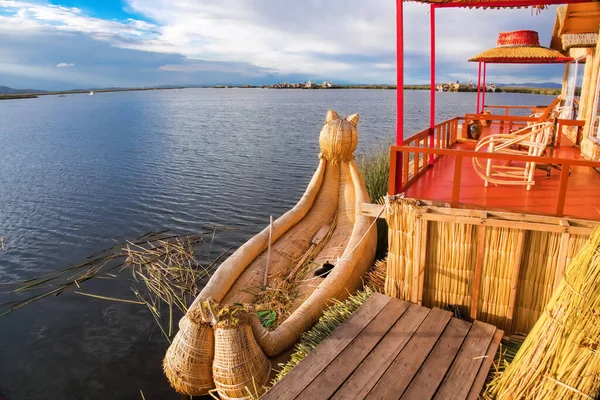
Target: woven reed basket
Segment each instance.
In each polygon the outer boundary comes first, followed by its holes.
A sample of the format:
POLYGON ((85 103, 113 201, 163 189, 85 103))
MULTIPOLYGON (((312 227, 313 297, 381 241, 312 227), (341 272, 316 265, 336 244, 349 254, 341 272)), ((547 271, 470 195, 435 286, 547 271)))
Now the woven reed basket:
POLYGON ((207 394, 214 386, 212 375, 212 364, 214 352, 214 334, 212 326, 208 323, 203 323, 200 318, 195 318, 193 313, 191 317, 186 315, 179 322, 179 331, 174 338, 172 344, 168 349, 163 362, 163 369, 173 388, 179 393, 194 396, 207 394))
POLYGON ((256 398, 263 394, 271 371, 271 364, 255 340, 250 322, 251 316, 248 311, 238 309, 234 316, 230 314, 217 324, 214 331, 215 339, 215 350, 213 364, 213 376, 215 385, 220 397, 224 399, 244 399, 249 397, 250 393, 256 398))

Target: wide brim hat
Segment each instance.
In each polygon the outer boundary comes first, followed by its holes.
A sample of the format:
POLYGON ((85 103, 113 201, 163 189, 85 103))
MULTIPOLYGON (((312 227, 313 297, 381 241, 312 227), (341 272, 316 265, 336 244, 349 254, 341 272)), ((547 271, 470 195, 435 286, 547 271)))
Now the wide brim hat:
POLYGON ((572 59, 555 50, 540 46, 538 33, 530 30, 520 30, 511 32, 502 32, 498 34, 497 47, 484 51, 469 59, 470 62, 501 63, 564 63, 572 60, 572 59))

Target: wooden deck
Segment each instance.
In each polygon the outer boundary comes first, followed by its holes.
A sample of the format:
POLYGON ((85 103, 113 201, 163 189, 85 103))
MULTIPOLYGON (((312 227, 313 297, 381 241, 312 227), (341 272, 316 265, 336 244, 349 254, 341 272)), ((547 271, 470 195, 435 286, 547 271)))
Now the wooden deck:
POLYGON ((375 294, 279 382, 264 395, 263 399, 429 399, 476 399, 481 390, 499 344, 503 332, 490 325, 476 321, 472 324, 452 317, 452 313, 436 308, 430 309, 379 294, 375 294))
MULTIPOLYGON (((550 177, 546 177, 546 171, 537 170, 535 176, 535 185, 528 192, 524 186, 496 185, 491 184, 486 188, 482 179, 474 171, 471 158, 465 158, 462 163, 460 193, 459 202, 462 207, 481 208, 488 210, 500 210, 523 213, 549 215, 555 214, 560 183, 560 171, 552 168, 550 177)), ((600 173, 591 168, 573 166, 567 188, 564 215, 575 218, 595 220, 600 220, 600 173)), ((455 156, 444 156, 437 160, 433 167, 425 171, 405 192, 406 197, 446 202, 450 203, 453 189, 455 156)), ((580 159, 579 148, 564 138, 560 146, 552 150, 552 156, 557 158, 580 159)), ((471 142, 455 144, 452 148, 463 150, 474 150, 475 143, 471 142)))

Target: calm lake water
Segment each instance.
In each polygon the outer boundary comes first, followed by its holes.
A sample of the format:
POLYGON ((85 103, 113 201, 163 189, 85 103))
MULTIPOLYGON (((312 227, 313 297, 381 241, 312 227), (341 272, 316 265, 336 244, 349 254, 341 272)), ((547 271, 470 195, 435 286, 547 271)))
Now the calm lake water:
MULTIPOLYGON (((218 233, 211 246, 204 246, 205 256, 212 259, 229 246, 237 247, 268 224, 269 214, 277 217, 297 203, 318 163, 318 136, 328 109, 334 109, 341 115, 360 113, 358 154, 393 143, 395 136, 395 90, 328 90, 190 89, 140 92, 102 93, 95 95, 44 96, 37 99, 0 101, 0 236, 4 237, 4 251, 0 250, 0 283, 30 278, 78 262, 97 251, 152 230, 169 229, 180 232, 205 232, 221 226, 236 229, 218 233)), ((6 399, 141 399, 140 389, 147 399, 179 399, 162 375, 161 361, 168 344, 143 306, 115 303, 67 293, 0 317, 0 394, 6 399)), ((406 91, 406 135, 427 127, 429 93, 425 91, 406 91)), ((438 93, 438 121, 475 110, 475 93, 438 93)), ((548 96, 494 93, 486 95, 487 104, 541 105, 551 103, 548 96)), ((102 286, 103 295, 133 298, 127 282, 111 282, 111 287, 102 286)), ((91 293, 98 288, 93 285, 87 287, 91 293)))

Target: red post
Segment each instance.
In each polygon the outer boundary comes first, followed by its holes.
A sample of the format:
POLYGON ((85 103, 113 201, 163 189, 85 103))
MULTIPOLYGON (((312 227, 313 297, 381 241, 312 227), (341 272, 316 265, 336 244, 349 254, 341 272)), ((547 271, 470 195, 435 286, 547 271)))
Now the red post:
MULTIPOLYGON (((430 8, 430 83, 430 114, 429 137, 429 147, 434 149, 435 143, 434 145, 435 107, 435 87, 436 83, 435 58, 435 5, 431 3, 430 8)), ((434 155, 430 153, 428 163, 429 165, 433 165, 434 159, 434 155)))
POLYGON ((479 113, 480 97, 480 91, 481 71, 481 61, 479 61, 478 66, 478 72, 477 91, 477 98, 476 111, 477 115, 479 113))
POLYGON ((481 107, 481 112, 483 112, 485 107, 485 96, 487 89, 486 83, 486 79, 487 63, 484 62, 483 65, 483 88, 481 107))
MULTIPOLYGON (((403 91, 403 39, 403 0, 396 0, 396 34, 397 38, 396 45, 397 90, 397 122, 396 145, 401 146, 403 143, 403 91)), ((401 190, 402 186, 402 161, 403 153, 400 152, 396 158, 395 169, 395 190, 401 190)))

